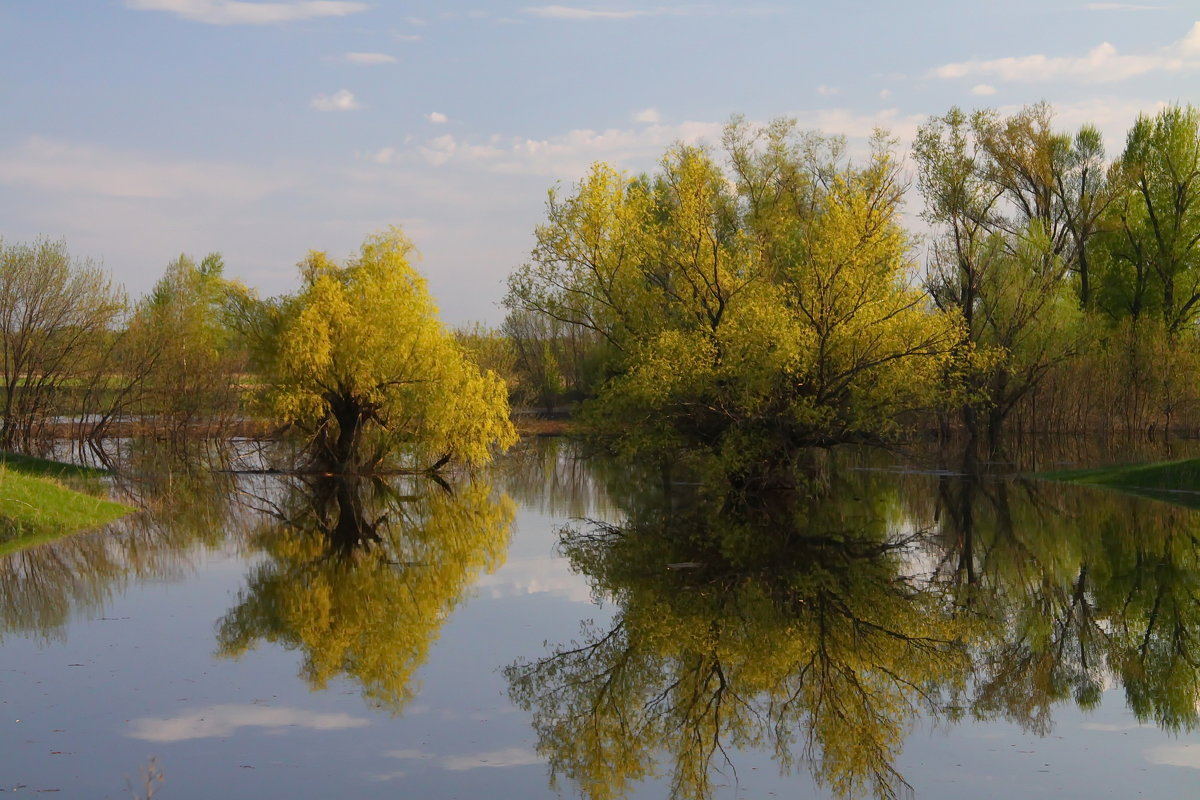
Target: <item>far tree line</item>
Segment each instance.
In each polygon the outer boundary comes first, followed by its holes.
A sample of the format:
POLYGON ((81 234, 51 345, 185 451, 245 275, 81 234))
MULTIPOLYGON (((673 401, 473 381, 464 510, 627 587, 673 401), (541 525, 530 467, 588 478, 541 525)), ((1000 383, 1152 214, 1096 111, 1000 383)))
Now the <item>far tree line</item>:
POLYGON ((1042 103, 1013 114, 953 109, 919 128, 907 174, 894 140, 879 132, 865 157, 850 158, 843 138, 799 130, 789 119, 758 127, 735 117, 718 147, 675 145, 652 173, 633 175, 601 163, 570 188, 552 188, 530 260, 509 277, 504 326, 447 331, 406 255, 411 246, 398 230, 376 235, 343 265, 315 252, 300 263, 301 290, 266 300, 226 276, 220 255, 174 260, 149 295, 131 303, 96 265, 72 258, 63 242, 0 243, 1 448, 30 449, 67 426, 79 438, 103 436, 130 419, 165 436, 223 435, 249 418, 299 430, 325 463, 370 465, 403 450, 422 464, 485 460, 489 446, 513 440, 507 404, 549 409, 576 407, 585 427, 629 450, 703 448, 735 471, 748 464, 784 465, 806 446, 883 441, 914 429, 954 431, 994 444, 1011 432, 1157 431, 1200 426, 1197 318, 1200 313, 1200 110, 1176 105, 1137 119, 1115 159, 1107 157, 1097 128, 1057 129, 1051 107, 1042 103), (920 191, 928 234, 906 230, 899 215, 910 182, 920 191))

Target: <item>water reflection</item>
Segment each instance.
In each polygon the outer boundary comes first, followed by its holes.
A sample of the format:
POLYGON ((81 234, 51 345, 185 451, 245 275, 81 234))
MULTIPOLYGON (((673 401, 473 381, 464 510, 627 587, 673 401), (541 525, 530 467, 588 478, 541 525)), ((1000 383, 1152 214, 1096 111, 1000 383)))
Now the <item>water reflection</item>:
POLYGON ((323 689, 332 678, 346 676, 360 683, 365 699, 398 712, 415 693, 411 675, 424 662, 441 626, 481 573, 493 571, 503 562, 515 507, 505 496, 498 499, 488 481, 470 477, 451 487, 420 477, 378 477, 327 475, 293 480, 283 498, 271 503, 273 520, 251 534, 251 548, 265 557, 251 572, 237 602, 218 624, 218 648, 221 655, 236 657, 265 640, 302 653, 301 677, 314 689, 323 689))
POLYGON ((898 496, 860 475, 846 474, 816 493, 777 494, 752 500, 703 492, 689 505, 668 497, 655 506, 632 508, 626 523, 616 526, 595 524, 566 531, 562 547, 575 566, 590 575, 596 591, 615 599, 621 608, 611 630, 586 630, 583 642, 508 670, 514 701, 533 712, 541 749, 548 754, 552 770, 575 781, 589 798, 621 797, 634 781, 653 773, 660 753, 671 765, 673 794, 684 797, 708 797, 714 767, 733 767, 732 750, 768 747, 785 769, 806 761, 818 778, 847 796, 865 787, 889 797, 904 783, 892 765, 909 724, 919 712, 936 713, 965 685, 969 664, 963 642, 976 624, 930 583, 910 554, 914 536, 900 533, 898 496))
POLYGON ((1197 515, 1189 510, 1097 490, 987 477, 968 463, 935 476, 869 471, 833 464, 801 491, 746 496, 718 481, 626 496, 624 522, 576 524, 562 533, 562 552, 619 611, 611 627, 584 629, 581 639, 507 668, 512 699, 529 712, 553 776, 571 780, 587 798, 618 798, 662 766, 671 772, 673 797, 708 798, 717 772, 736 780, 736 750, 767 748, 785 772, 802 765, 837 795, 895 797, 906 785, 894 765, 908 731, 920 717, 1009 719, 1040 735, 1051 731, 1053 706, 1064 701, 1093 708, 1105 688, 1119 683, 1138 719, 1175 731, 1195 728, 1200 694, 1200 570, 1197 515))
POLYGON ((62 640, 72 616, 100 612, 108 601, 135 580, 178 578, 187 572, 194 559, 197 546, 216 547, 245 526, 247 510, 241 506, 230 475, 221 471, 231 454, 212 452, 202 461, 149 440, 124 440, 121 444, 121 459, 113 487, 116 497, 141 509, 140 513, 124 518, 100 531, 66 537, 18 551, 0 559, 0 637, 7 633, 33 634, 42 638, 62 640))
MULTIPOLYGON (((980 719, 1001 716, 1039 734, 1050 731, 1052 704, 1070 698, 1086 709, 1095 706, 1103 689, 1115 682, 1123 686, 1129 706, 1138 717, 1172 731, 1189 730, 1197 726, 1197 703, 1200 699, 1200 539, 1200 516, 1184 508, 1101 490, 1030 481, 988 481, 970 474, 958 479, 939 478, 932 521, 941 577, 958 588, 961 602, 988 612, 994 626, 987 640, 976 643, 977 688, 971 709, 980 719)), ((911 512, 928 516, 930 510, 919 508, 920 491, 904 492, 915 501, 911 512)))

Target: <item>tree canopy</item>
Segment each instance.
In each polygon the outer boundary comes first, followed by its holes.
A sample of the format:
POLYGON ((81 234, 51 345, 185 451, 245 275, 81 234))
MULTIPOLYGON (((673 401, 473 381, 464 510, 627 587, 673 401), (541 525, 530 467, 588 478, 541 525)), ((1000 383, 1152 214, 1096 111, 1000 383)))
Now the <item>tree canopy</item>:
POLYGON ((411 242, 396 228, 367 238, 358 254, 341 266, 321 252, 313 252, 299 265, 304 286, 297 294, 267 303, 260 322, 259 337, 263 374, 269 386, 263 402, 272 417, 291 424, 309 436, 314 457, 329 466, 351 469, 376 464, 398 452, 411 459, 410 466, 440 465, 452 459, 470 465, 489 461, 493 446, 506 447, 515 441, 503 380, 490 371, 483 374, 440 321, 423 279, 410 264, 411 242))
POLYGON ((890 141, 880 135, 863 165, 844 159, 840 140, 799 133, 788 120, 760 129, 735 120, 726 131, 727 170, 708 149, 680 146, 668 150, 656 175, 629 176, 600 163, 568 194, 552 191, 531 262, 512 275, 506 304, 517 313, 538 313, 600 336, 611 351, 605 381, 590 409, 597 430, 622 433, 625 442, 672 448, 701 446, 717 449, 725 459, 771 463, 806 445, 882 439, 894 431, 898 414, 930 405, 959 334, 957 315, 930 309, 921 290, 913 286, 908 238, 898 222, 903 191, 890 141), (776 453, 747 451, 749 441, 778 445, 776 453))

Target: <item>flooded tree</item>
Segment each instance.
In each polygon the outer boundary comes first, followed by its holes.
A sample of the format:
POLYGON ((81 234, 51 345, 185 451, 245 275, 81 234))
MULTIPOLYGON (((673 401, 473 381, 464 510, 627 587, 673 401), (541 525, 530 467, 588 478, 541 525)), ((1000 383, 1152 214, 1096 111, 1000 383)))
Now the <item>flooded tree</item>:
POLYGON ((358 255, 340 266, 323 253, 313 252, 299 265, 304 288, 297 294, 267 302, 258 309, 254 330, 264 380, 268 385, 263 404, 268 415, 301 431, 316 462, 335 471, 370 470, 394 454, 403 453, 410 467, 438 467, 450 461, 476 465, 490 460, 493 447, 508 447, 515 439, 503 380, 490 371, 483 374, 440 321, 423 279, 409 263, 412 245, 397 228, 366 239, 358 255))
POLYGON ((102 379, 93 370, 110 344, 113 331, 126 307, 124 298, 101 269, 91 263, 73 260, 64 242, 41 239, 29 244, 0 244, 0 391, 0 449, 31 448, 53 416, 62 413, 62 394, 78 389, 78 383, 102 379))
POLYGON ((838 140, 800 134, 785 120, 760 131, 735 121, 725 137, 734 169, 727 173, 707 149, 678 146, 666 153, 656 174, 633 177, 600 163, 569 193, 552 192, 531 262, 510 277, 508 307, 548 317, 601 339, 610 354, 605 370, 610 376, 587 408, 593 429, 635 449, 707 448, 719 452, 726 465, 785 467, 799 448, 843 442, 884 440, 896 431, 901 413, 933 405, 952 348, 959 338, 957 317, 927 308, 925 293, 909 284, 908 238, 898 222, 903 188, 889 141, 879 137, 864 164, 846 163, 838 140))

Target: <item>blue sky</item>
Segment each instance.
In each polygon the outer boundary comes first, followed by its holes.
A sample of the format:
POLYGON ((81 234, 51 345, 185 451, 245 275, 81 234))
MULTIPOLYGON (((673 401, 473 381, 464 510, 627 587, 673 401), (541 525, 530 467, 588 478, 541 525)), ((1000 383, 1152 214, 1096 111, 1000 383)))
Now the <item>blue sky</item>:
POLYGON ((0 129, 0 238, 65 237, 73 254, 100 262, 136 297, 146 291, 178 253, 223 252, 228 273, 270 295, 295 288, 295 264, 312 248, 344 258, 372 231, 401 224, 422 253, 421 266, 448 322, 500 321, 505 275, 526 259, 549 186, 575 181, 597 159, 633 171, 649 169, 675 140, 715 142, 731 113, 762 121, 782 115, 859 142, 880 124, 907 142, 921 121, 954 105, 1012 110, 1043 99, 1055 105, 1062 128, 1095 122, 1114 156, 1136 114, 1166 103, 1200 101, 1200 3, 1142 4, 1012 0, 1006 3, 920 0, 907 2, 763 3, 487 2, 148 0, 5 0, 0 6, 0 97, 6 110, 0 129))

